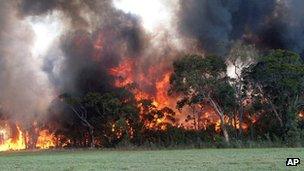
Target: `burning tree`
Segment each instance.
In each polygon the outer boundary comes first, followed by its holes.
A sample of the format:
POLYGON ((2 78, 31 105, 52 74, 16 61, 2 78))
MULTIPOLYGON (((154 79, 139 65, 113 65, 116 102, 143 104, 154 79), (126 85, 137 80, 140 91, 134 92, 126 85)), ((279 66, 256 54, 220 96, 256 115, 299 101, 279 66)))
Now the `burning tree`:
POLYGON ((215 56, 211 56, 203 57, 199 55, 188 55, 178 60, 173 64, 174 68, 174 72, 170 80, 171 86, 170 93, 178 93, 182 95, 182 99, 180 101, 180 109, 186 105, 190 106, 197 105, 201 105, 203 109, 205 105, 212 106, 216 113, 219 117, 221 122, 220 123, 223 134, 226 142, 229 143, 229 135, 225 125, 224 115, 231 114, 235 105, 235 94, 233 89, 229 83, 226 74, 226 66, 224 62, 221 58, 215 56))
POLYGON ((245 108, 244 110, 245 104, 244 104, 248 96, 246 95, 246 91, 244 81, 244 74, 242 74, 242 71, 256 60, 258 53, 254 46, 250 45, 244 45, 241 41, 237 41, 233 46, 230 51, 228 56, 227 63, 231 65, 233 69, 232 74, 231 82, 235 90, 236 95, 237 107, 237 111, 239 122, 239 138, 242 139, 243 130, 242 128, 244 124, 243 125, 244 116, 245 108))
POLYGON ((252 99, 265 106, 264 111, 274 114, 275 117, 280 129, 279 134, 283 134, 286 140, 292 143, 299 142, 298 118, 300 113, 303 109, 304 101, 304 91, 303 87, 304 83, 304 63, 302 58, 297 54, 289 51, 281 50, 272 51, 269 55, 262 56, 259 58, 257 63, 253 64, 245 70, 247 85, 251 91, 252 99))
POLYGON ((303 110, 303 60, 296 54, 286 51, 276 51, 259 59, 251 67, 247 68, 248 61, 252 61, 256 55, 253 46, 263 53, 272 48, 280 48, 302 53, 304 48, 303 33, 303 2, 292 0, 286 2, 277 0, 259 1, 191 0, 185 1, 171 0, 167 1, 155 0, 146 8, 157 11, 150 17, 145 17, 151 10, 130 11, 109 0, 4 0, 0 7, 0 88, 0 116, 4 123, 0 123, 0 149, 46 148, 71 146, 76 147, 112 147, 127 136, 132 142, 141 138, 137 144, 141 144, 145 131, 160 133, 191 131, 197 133, 211 129, 214 136, 222 132, 227 143, 233 131, 244 132, 244 139, 247 128, 260 130, 259 136, 270 132, 280 136, 283 132, 285 140, 294 133, 299 137, 298 113, 303 110), (234 66, 235 79, 231 79, 227 77, 226 61, 234 66), (146 28, 147 20, 157 19, 152 30, 146 28), (189 53, 207 54, 205 58, 199 55, 188 55, 178 60, 178 56, 189 53), (189 121, 194 121, 193 126, 189 126, 189 121), (65 92, 61 99, 56 97, 65 92), (228 125, 233 126, 231 133, 228 125), (209 54, 221 55, 221 58, 209 54), (243 67, 248 69, 242 73, 243 67))
POLYGON ((88 133, 90 137, 89 143, 91 148, 95 147, 96 143, 102 146, 107 146, 112 144, 113 142, 123 138, 124 136, 128 136, 131 139, 134 135, 134 129, 135 125, 139 120, 138 116, 138 112, 136 108, 130 101, 127 97, 129 97, 125 93, 119 99, 119 96, 112 93, 107 93, 103 94, 97 93, 89 93, 84 96, 76 98, 64 94, 60 96, 66 103, 81 122, 84 126, 88 128, 88 133))
POLYGON ((175 112, 171 109, 168 107, 166 107, 159 109, 157 107, 151 100, 142 100, 139 102, 139 106, 141 115, 141 122, 145 125, 147 129, 162 130, 166 130, 169 125, 174 125, 176 121, 175 114, 175 112))

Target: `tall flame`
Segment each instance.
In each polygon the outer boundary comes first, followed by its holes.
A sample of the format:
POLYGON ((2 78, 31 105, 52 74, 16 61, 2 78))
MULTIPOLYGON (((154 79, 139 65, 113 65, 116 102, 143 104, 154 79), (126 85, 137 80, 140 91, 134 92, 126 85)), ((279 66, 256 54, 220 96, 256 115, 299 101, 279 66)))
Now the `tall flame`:
POLYGON ((4 129, 0 130, 0 134, 2 138, 2 145, 0 142, 0 151, 17 150, 21 150, 26 149, 26 146, 24 134, 22 132, 19 126, 17 126, 17 137, 15 139, 11 138, 5 139, 8 133, 6 129, 4 129))
MULTIPOLYGON (((15 136, 11 135, 11 128, 6 123, 5 127, 0 129, 0 151, 10 151, 23 150, 27 148, 27 144, 29 143, 30 136, 34 136, 35 135, 30 135, 29 132, 22 131, 21 127, 17 125, 16 126, 16 131, 15 136)), ((37 128, 39 130, 38 133, 37 141, 35 142, 34 147, 41 149, 47 149, 51 148, 56 147, 57 141, 57 139, 55 135, 47 130, 40 130, 37 128)))
MULTIPOLYGON (((133 58, 124 58, 118 66, 110 69, 109 72, 110 75, 114 76, 115 80, 114 85, 117 87, 124 87, 134 82, 138 87, 131 90, 134 95, 136 100, 139 101, 145 99, 151 100, 153 105, 159 110, 168 107, 172 109, 176 113, 175 119, 177 119, 179 123, 174 123, 188 129, 206 129, 210 125, 215 125, 215 131, 220 133, 221 127, 221 123, 220 119, 212 107, 207 105, 205 106, 199 105, 195 106, 195 112, 193 112, 191 107, 186 107, 183 111, 179 111, 175 108, 178 101, 178 97, 169 96, 167 92, 168 92, 170 84, 170 76, 172 72, 170 69, 162 67, 161 64, 156 66, 150 66, 143 69, 146 71, 140 72, 137 71, 141 61, 138 61, 133 58)), ((158 127, 163 125, 169 121, 165 119, 165 117, 160 118, 156 117, 154 123, 144 124, 149 128, 158 127)), ((228 118, 225 118, 225 124, 232 126, 238 129, 240 126, 239 120, 237 118, 232 120, 228 118)), ((246 130, 249 126, 245 123, 241 123, 242 130, 246 130)))

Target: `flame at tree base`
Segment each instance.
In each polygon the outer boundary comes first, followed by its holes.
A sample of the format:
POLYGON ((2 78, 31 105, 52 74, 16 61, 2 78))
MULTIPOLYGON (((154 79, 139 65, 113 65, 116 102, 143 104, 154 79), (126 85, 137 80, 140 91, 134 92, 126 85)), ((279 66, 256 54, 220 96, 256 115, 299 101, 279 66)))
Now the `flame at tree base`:
MULTIPOLYGON (((23 132, 20 127, 21 126, 16 126, 16 136, 12 137, 10 128, 6 125, 5 124, 5 128, 0 129, 0 151, 13 151, 24 150, 28 148, 27 144, 29 144, 29 136, 28 132, 23 132)), ((42 130, 40 131, 39 131, 37 140, 34 146, 35 148, 40 149, 48 149, 56 147, 57 138, 56 138, 54 134, 51 133, 47 130, 42 130)))
POLYGON ((39 136, 37 140, 36 147, 36 148, 43 149, 47 149, 56 147, 56 137, 47 130, 43 130, 39 132, 39 136))
POLYGON ((18 134, 16 138, 15 139, 11 138, 7 138, 9 139, 5 140, 6 133, 7 135, 7 130, 4 129, 0 131, 0 151, 17 150, 21 150, 26 149, 25 137, 24 136, 22 132, 18 126, 17 127, 17 134, 18 134))

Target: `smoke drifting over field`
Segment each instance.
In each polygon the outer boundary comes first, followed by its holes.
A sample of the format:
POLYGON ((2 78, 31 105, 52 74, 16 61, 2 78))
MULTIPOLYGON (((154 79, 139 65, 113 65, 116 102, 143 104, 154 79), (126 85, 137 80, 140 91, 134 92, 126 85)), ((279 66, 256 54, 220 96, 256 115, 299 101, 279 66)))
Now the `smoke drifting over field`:
POLYGON ((146 80, 136 79, 140 87, 153 96, 157 95, 157 82, 162 81, 166 73, 170 70, 172 61, 182 53, 197 52, 208 54, 215 54, 225 56, 235 41, 240 40, 246 43, 250 43, 263 50, 273 48, 286 48, 300 53, 304 52, 303 36, 304 32, 304 13, 302 9, 304 2, 300 0, 268 0, 262 1, 246 0, 169 0, 161 1, 170 13, 169 20, 151 32, 145 30, 141 16, 128 13, 116 8, 110 0, 2 0, 0 8, 0 97, 1 111, 5 117, 12 118, 19 121, 43 116, 52 100, 62 93, 81 95, 91 91, 105 92, 113 88, 114 77, 108 74, 109 69, 117 67, 127 60, 137 61, 131 70, 135 78, 145 75, 150 77, 146 80), (63 31, 53 40, 45 53, 33 54, 33 45, 35 41, 35 34, 32 25, 48 17, 55 17, 63 31))

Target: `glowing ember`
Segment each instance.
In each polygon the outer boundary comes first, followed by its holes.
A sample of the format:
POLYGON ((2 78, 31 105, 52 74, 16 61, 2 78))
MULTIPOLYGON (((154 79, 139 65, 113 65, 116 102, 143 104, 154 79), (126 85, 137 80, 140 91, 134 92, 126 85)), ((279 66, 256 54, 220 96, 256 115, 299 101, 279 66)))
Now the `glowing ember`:
MULTIPOLYGON (((240 127, 240 123, 239 119, 234 120, 236 119, 234 119, 230 121, 229 122, 229 118, 227 117, 224 118, 225 125, 229 125, 237 129, 241 128, 240 127)), ((221 130, 221 123, 220 119, 216 122, 215 126, 215 130, 216 132, 220 132, 221 130)), ((249 126, 247 124, 243 123, 242 122, 242 126, 241 124, 243 130, 245 131, 247 130, 249 126)))
POLYGON ((122 137, 123 133, 121 130, 117 128, 116 124, 112 124, 112 129, 111 129, 114 134, 116 134, 116 138, 118 138, 118 139, 122 137))
POLYGON ((258 120, 258 118, 255 114, 252 118, 251 116, 251 120, 252 124, 255 124, 258 120))
POLYGON ((221 130, 221 121, 219 119, 215 124, 215 130, 216 132, 220 132, 221 130))

